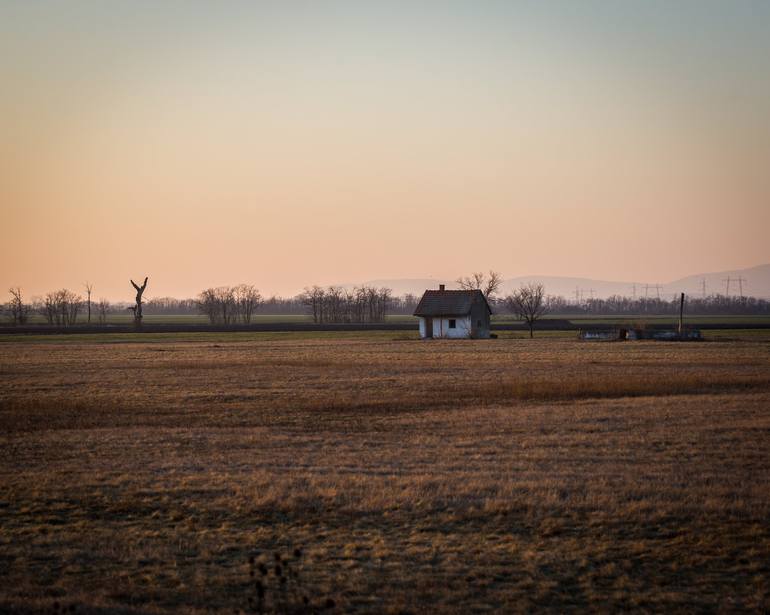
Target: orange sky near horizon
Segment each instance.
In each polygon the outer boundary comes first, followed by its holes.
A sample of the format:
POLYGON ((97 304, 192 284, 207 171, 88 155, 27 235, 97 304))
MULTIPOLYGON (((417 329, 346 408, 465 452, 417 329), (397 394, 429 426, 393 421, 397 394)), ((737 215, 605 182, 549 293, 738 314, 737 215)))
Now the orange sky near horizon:
POLYGON ((507 277, 535 274, 662 282, 695 273, 770 263, 770 79, 770 45, 763 35, 770 11, 759 4, 684 3, 631 10, 588 1, 580 11, 565 3, 545 8, 496 2, 382 6, 374 3, 284 4, 135 4, 74 2, 68 11, 57 5, 9 4, 0 9, 0 200, 0 285, 22 287, 30 296, 91 281, 97 295, 120 301, 133 295, 127 278, 151 277, 150 296, 193 296, 205 287, 250 282, 267 294, 293 295, 306 285, 357 282, 380 278, 446 278, 493 267, 507 277))

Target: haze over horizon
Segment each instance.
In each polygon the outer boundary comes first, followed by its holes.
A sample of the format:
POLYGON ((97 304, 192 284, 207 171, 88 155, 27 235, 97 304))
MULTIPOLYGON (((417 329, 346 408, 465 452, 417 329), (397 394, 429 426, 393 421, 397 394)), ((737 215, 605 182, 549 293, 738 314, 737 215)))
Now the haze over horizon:
POLYGON ((51 3, 5 2, 0 8, 0 291, 19 285, 31 296, 65 286, 80 292, 87 279, 97 295, 117 300, 133 296, 128 280, 150 276, 149 296, 192 296, 205 287, 251 282, 266 294, 290 295, 305 286, 392 278, 449 278, 492 267, 507 278, 536 274, 665 283, 692 274, 740 269, 770 263, 770 65, 770 3, 746 2, 547 3, 307 3, 87 2, 51 3))

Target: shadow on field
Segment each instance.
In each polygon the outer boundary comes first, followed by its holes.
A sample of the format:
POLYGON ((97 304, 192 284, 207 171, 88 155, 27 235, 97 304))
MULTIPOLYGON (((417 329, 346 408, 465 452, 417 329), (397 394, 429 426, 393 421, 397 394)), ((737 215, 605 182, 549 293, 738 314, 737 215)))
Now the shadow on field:
POLYGON ((291 398, 266 400, 259 393, 196 395, 196 403, 219 407, 234 403, 236 408, 228 412, 203 412, 172 405, 147 408, 146 402, 135 405, 110 398, 19 397, 0 400, 0 429, 8 433, 54 429, 95 429, 111 427, 170 427, 204 425, 215 427, 248 426, 264 423, 266 411, 279 421, 275 415, 280 412, 291 424, 302 414, 319 421, 332 416, 352 421, 371 418, 379 414, 392 415, 397 413, 526 402, 568 402, 591 399, 608 399, 629 397, 724 394, 767 390, 770 386, 770 378, 763 376, 712 375, 707 380, 699 374, 677 373, 605 378, 590 376, 574 376, 568 379, 484 379, 456 384, 444 382, 419 389, 399 389, 377 398, 367 392, 333 390, 317 393, 298 402, 291 398))

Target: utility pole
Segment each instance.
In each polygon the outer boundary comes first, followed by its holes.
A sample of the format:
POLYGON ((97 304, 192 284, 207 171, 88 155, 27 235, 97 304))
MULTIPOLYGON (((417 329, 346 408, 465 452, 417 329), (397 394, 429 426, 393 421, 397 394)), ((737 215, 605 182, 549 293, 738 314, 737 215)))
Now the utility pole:
POLYGON ((580 290, 578 286, 576 286, 575 291, 575 297, 576 305, 580 305, 580 290))
POLYGON ((706 280, 707 279, 703 278, 701 284, 702 289, 702 293, 703 299, 705 299, 707 295, 706 294, 706 280))
POLYGON ((726 283, 726 296, 729 297, 730 289, 731 277, 729 276, 724 280, 722 281, 726 283))
POLYGON ((634 283, 632 287, 633 291, 633 298, 635 302, 637 297, 637 292, 636 283, 634 283))
POLYGON ((685 293, 681 292, 680 303, 679 317, 678 326, 678 334, 680 339, 682 339, 683 333, 683 314, 685 298, 685 293))
POLYGON ((737 281, 739 285, 739 293, 741 298, 743 298, 743 282, 747 282, 747 280, 746 279, 742 277, 738 277, 737 281))
POLYGON ((656 290, 657 295, 657 299, 660 300, 660 291, 662 287, 660 284, 656 284, 654 287, 656 290))
POLYGON ((649 284, 645 284, 645 300, 649 299, 648 298, 649 284))

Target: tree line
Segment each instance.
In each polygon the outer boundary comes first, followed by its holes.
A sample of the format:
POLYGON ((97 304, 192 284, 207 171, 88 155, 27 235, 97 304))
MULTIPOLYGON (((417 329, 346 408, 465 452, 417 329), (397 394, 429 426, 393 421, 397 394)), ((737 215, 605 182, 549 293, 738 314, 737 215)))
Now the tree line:
MULTIPOLYGON (((264 299, 255 286, 247 284, 204 289, 196 298, 177 299, 172 297, 150 298, 142 303, 146 315, 205 315, 212 324, 250 324, 256 313, 270 314, 310 315, 315 323, 383 323, 387 314, 411 315, 421 298, 412 294, 393 296, 391 289, 362 286, 349 289, 336 286, 308 286, 299 295, 287 298, 275 296, 264 299)), ((106 324, 109 315, 132 309, 128 303, 111 304, 107 299, 91 300, 92 285, 85 283, 86 297, 66 288, 52 291, 26 302, 20 287, 9 288, 9 300, 0 307, 8 322, 15 325, 26 325, 33 315, 50 325, 68 327, 80 322, 106 324)), ((537 311, 563 315, 674 315, 678 313, 678 299, 638 298, 616 295, 604 299, 592 297, 577 304, 561 296, 546 295, 539 284, 529 291, 537 295, 537 311)), ((687 296, 686 310, 688 314, 711 315, 770 315, 770 301, 761 298, 728 296, 716 294, 704 297, 687 296)), ((520 289, 504 297, 496 297, 500 284, 500 275, 490 271, 488 275, 476 273, 456 281, 460 288, 482 290, 495 313, 512 313, 522 318, 520 289)))
POLYGON ((350 289, 334 286, 324 288, 317 286, 305 288, 300 297, 301 301, 313 318, 314 323, 375 323, 384 322, 391 303, 391 289, 363 286, 350 289))
POLYGON ((250 324, 254 313, 261 303, 261 296, 259 292, 253 285, 241 284, 232 287, 226 286, 206 289, 200 293, 196 302, 198 311, 207 316, 212 324, 250 324))
POLYGON ((93 304, 90 298, 90 285, 86 285, 88 292, 88 300, 70 289, 61 289, 49 292, 44 297, 37 297, 28 303, 24 301, 21 288, 17 287, 9 289, 10 299, 4 307, 4 311, 12 324, 17 325, 27 324, 31 315, 41 315, 48 324, 58 326, 70 326, 76 323, 80 314, 85 311, 90 323, 92 307, 96 310, 97 320, 101 323, 105 323, 107 315, 111 310, 111 304, 104 298, 93 304))
MULTIPOLYGON (((669 300, 656 298, 637 298, 615 295, 605 299, 593 298, 585 300, 577 304, 557 296, 547 296, 545 302, 549 312, 568 315, 676 315, 679 310, 679 298, 669 300)), ((704 297, 686 296, 686 310, 688 314, 709 315, 770 315, 770 301, 754 297, 742 297, 719 295, 713 295, 704 297)))

